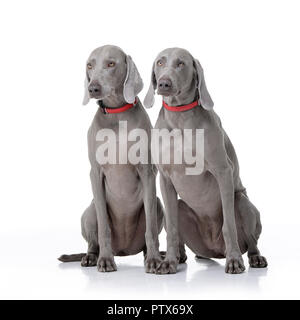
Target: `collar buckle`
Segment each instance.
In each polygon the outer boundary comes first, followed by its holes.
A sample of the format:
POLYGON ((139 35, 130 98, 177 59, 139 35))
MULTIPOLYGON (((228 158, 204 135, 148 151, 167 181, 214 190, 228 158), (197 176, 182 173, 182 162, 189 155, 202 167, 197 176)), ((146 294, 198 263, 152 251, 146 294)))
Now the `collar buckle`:
POLYGON ((101 110, 103 114, 107 114, 108 113, 105 106, 104 105, 102 101, 103 100, 97 100, 97 103, 101 109, 101 110))

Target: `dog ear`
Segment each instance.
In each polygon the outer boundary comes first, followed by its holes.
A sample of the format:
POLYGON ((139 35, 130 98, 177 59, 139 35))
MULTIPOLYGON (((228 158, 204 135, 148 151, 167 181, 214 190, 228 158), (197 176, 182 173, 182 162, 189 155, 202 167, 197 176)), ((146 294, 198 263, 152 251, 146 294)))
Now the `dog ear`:
POLYGON ((137 69, 137 68, 132 59, 128 54, 126 57, 127 68, 127 72, 126 77, 124 82, 123 93, 126 102, 130 103, 134 103, 136 97, 143 88, 143 82, 137 69))
POLYGON ((84 96, 82 104, 85 105, 89 103, 90 98, 88 90, 88 86, 90 81, 88 74, 86 72, 86 77, 84 83, 84 96))
POLYGON ((196 76, 196 82, 198 90, 199 96, 199 103, 204 109, 208 110, 212 110, 214 105, 214 103, 207 89, 205 81, 203 69, 200 63, 197 59, 194 59, 194 65, 196 76))
POLYGON ((155 99, 154 100, 155 92, 155 91, 157 87, 157 83, 154 70, 155 64, 153 64, 152 69, 151 76, 151 80, 149 88, 147 93, 144 99, 144 105, 146 108, 150 108, 154 105, 155 99))

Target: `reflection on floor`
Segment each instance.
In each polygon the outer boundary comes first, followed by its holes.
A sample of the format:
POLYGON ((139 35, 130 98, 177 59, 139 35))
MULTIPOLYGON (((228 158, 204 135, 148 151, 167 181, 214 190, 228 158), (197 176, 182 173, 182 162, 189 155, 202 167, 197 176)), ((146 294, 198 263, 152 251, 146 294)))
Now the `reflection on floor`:
POLYGON ((167 296, 169 292, 172 296, 191 298, 197 299, 197 295, 201 296, 208 291, 218 291, 222 292, 229 290, 249 290, 257 293, 260 289, 260 280, 267 275, 268 269, 256 269, 250 268, 240 275, 229 275, 224 272, 224 265, 220 262, 209 259, 198 259, 190 256, 188 262, 180 265, 178 269, 178 273, 174 275, 158 275, 146 274, 142 265, 138 265, 122 262, 123 258, 117 258, 118 271, 113 273, 99 273, 95 267, 91 268, 82 268, 79 263, 60 264, 59 268, 64 271, 71 270, 75 270, 80 272, 87 278, 87 289, 97 290, 104 287, 107 295, 114 295, 121 290, 126 290, 127 294, 133 294, 141 291, 147 297, 152 297, 155 292, 160 296, 162 292, 167 296))

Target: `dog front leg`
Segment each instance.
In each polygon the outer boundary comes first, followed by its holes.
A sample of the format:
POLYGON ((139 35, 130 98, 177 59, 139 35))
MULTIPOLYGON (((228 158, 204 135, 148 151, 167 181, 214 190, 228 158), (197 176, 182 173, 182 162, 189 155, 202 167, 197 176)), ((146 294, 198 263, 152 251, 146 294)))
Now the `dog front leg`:
POLYGON ((157 268, 162 261, 160 256, 159 249, 158 233, 157 210, 156 184, 156 177, 151 167, 147 167, 144 172, 140 173, 140 177, 143 185, 143 198, 144 206, 146 221, 146 230, 145 237, 147 249, 147 253, 145 259, 145 271, 148 273, 155 273, 157 268))
POLYGON ((240 249, 238 243, 237 231, 236 226, 234 206, 234 189, 233 172, 231 167, 229 164, 224 166, 215 168, 211 171, 217 180, 219 186, 221 197, 223 213, 223 224, 222 231, 225 243, 226 249, 226 263, 225 272, 233 274, 242 273, 245 269, 240 249))
POLYGON ((117 269, 114 259, 111 243, 111 231, 108 218, 106 200, 105 195, 104 180, 104 176, 102 171, 98 168, 92 168, 90 174, 91 181, 97 218, 98 235, 99 251, 99 255, 98 259, 97 264, 98 271, 103 272, 109 272, 116 271, 117 269))
POLYGON ((160 174, 160 182, 161 190, 165 206, 166 216, 167 247, 166 257, 157 270, 156 274, 171 274, 177 272, 177 267, 179 260, 180 256, 179 251, 179 242, 178 219, 178 208, 177 193, 170 179, 160 174))

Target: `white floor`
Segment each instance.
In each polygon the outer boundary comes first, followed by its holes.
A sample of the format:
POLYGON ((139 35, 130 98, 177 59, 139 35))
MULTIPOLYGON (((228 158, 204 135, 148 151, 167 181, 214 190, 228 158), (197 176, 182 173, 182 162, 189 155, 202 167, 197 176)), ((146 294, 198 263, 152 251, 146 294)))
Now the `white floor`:
POLYGON ((274 231, 274 235, 261 238, 261 248, 268 259, 270 266, 266 269, 249 269, 246 257, 244 257, 247 268, 246 272, 240 275, 229 275, 224 273, 224 260, 208 260, 196 261, 193 254, 189 251, 187 263, 180 266, 179 272, 175 275, 158 276, 144 273, 142 255, 127 257, 117 257, 118 272, 101 274, 94 268, 82 268, 79 263, 62 264, 55 259, 62 253, 71 253, 80 252, 85 249, 85 244, 76 230, 47 230, 37 233, 33 231, 26 234, 1 234, 0 298, 5 299, 241 299, 300 298, 299 288, 300 284, 299 270, 300 266, 299 249, 299 242, 297 238, 296 226, 283 240, 274 231), (11 247, 19 246, 22 250, 12 251, 11 247))

